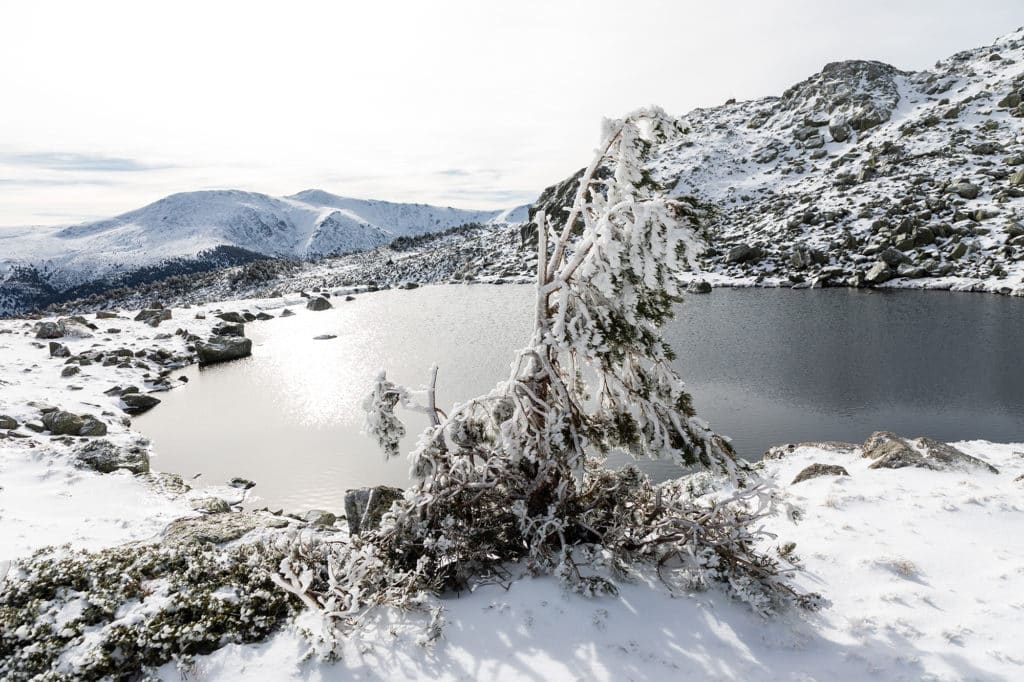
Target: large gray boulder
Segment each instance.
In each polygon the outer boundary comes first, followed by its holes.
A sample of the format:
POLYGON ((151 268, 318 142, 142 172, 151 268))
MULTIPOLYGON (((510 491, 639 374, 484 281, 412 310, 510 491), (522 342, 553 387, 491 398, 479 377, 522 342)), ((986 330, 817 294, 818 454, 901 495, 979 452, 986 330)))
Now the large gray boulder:
POLYGON ((691 283, 687 286, 686 292, 694 294, 704 294, 711 293, 712 287, 710 283, 702 279, 691 281, 691 283))
POLYGON ((158 326, 161 321, 172 319, 172 311, 167 308, 161 308, 159 309, 143 309, 135 316, 134 320, 147 323, 152 326, 158 326))
POLYGON ((74 455, 78 464, 102 473, 109 473, 119 469, 125 469, 134 474, 144 474, 149 472, 150 468, 149 456, 145 449, 139 445, 132 445, 125 447, 119 447, 107 439, 91 441, 76 449, 74 455))
POLYGON ((729 263, 738 263, 753 262, 759 260, 763 257, 763 250, 758 246, 753 246, 746 244, 740 244, 731 248, 728 252, 725 260, 729 263))
POLYGON ((135 393, 129 393, 121 395, 121 400, 124 405, 124 411, 130 414, 135 415, 143 413, 160 404, 161 400, 149 394, 135 393))
POLYGON ((37 323, 35 329, 35 336, 39 339, 54 339, 63 337, 65 334, 65 328, 63 323, 54 321, 44 321, 37 323))
POLYGON ((963 470, 980 468, 995 474, 999 473, 997 468, 978 458, 971 456, 948 444, 926 437, 916 438, 916 443, 924 449, 928 458, 945 469, 959 469, 963 470))
POLYGON ((84 421, 81 416, 62 410, 57 410, 43 414, 42 419, 44 427, 54 435, 78 435, 84 425, 84 421))
POLYGON ((388 486, 378 486, 371 488, 350 489, 346 491, 344 502, 346 516, 350 533, 354 535, 375 530, 379 525, 382 517, 391 507, 393 503, 403 497, 403 490, 388 486))
POLYGON ((307 309, 314 311, 321 311, 329 309, 333 307, 331 303, 325 298, 321 296, 311 298, 307 303, 307 309))
POLYGON ((252 340, 242 337, 221 337, 210 339, 206 342, 200 341, 195 344, 196 351, 201 365, 206 365, 224 362, 246 357, 251 355, 252 340))
POLYGON ((260 517, 252 512, 228 513, 211 513, 207 515, 183 518, 174 521, 165 528, 162 538, 164 542, 175 544, 203 543, 220 544, 235 540, 262 525, 260 517))
POLYGON ((16 429, 19 425, 18 421, 11 417, 7 415, 0 415, 0 429, 7 430, 16 429))
POLYGON ((933 465, 905 439, 892 432, 873 432, 863 444, 863 456, 876 461, 868 467, 872 469, 914 467, 936 469, 933 465))
POLYGON ((876 285, 889 281, 895 276, 893 272, 885 262, 879 261, 872 266, 865 274, 864 281, 869 284, 876 285))

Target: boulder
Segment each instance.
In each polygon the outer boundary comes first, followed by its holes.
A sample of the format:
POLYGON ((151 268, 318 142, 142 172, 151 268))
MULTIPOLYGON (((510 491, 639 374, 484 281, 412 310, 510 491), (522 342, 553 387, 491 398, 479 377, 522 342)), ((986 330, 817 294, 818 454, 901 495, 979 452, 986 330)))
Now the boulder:
POLYGON ((164 531, 162 537, 163 541, 172 544, 202 543, 221 544, 238 539, 258 527, 267 524, 261 523, 261 518, 256 512, 242 512, 236 513, 229 512, 225 513, 215 513, 178 519, 169 524, 164 531))
POLYGON ((117 314, 113 312, 107 311, 99 311, 95 315, 96 319, 113 319, 117 318, 117 314))
POLYGON ((863 444, 863 457, 874 459, 876 461, 868 467, 874 469, 888 468, 892 469, 908 467, 937 468, 929 463, 923 455, 914 448, 903 438, 892 432, 873 432, 863 444))
POLYGON ((902 251, 896 248, 890 247, 882 251, 879 255, 880 260, 890 267, 892 268, 896 267, 900 264, 905 262, 909 259, 902 251))
POLYGON ((160 404, 161 400, 149 394, 135 393, 121 394, 121 400, 124 405, 123 409, 127 414, 135 415, 143 413, 160 404))
POLYGON ((245 336, 243 323, 222 322, 214 326, 212 330, 212 334, 219 336, 244 337, 245 336))
POLYGON ((329 340, 337 338, 337 335, 331 334, 322 334, 314 337, 313 336, 313 340, 329 340))
POLYGON ((962 198, 967 199, 974 199, 978 197, 981 188, 979 186, 969 182, 960 182, 949 185, 948 192, 956 194, 962 198))
POLYGON ((89 414, 80 415, 84 424, 79 430, 78 435, 91 437, 104 436, 107 434, 107 426, 104 422, 89 414))
POLYGON ((702 279, 692 281, 688 286, 686 290, 688 293, 697 294, 704 294, 711 293, 713 287, 707 281, 702 279))
POLYGON ((850 137, 850 130, 845 122, 837 122, 829 125, 828 129, 830 135, 835 142, 845 142, 850 137))
POLYGON ((894 273, 885 262, 878 261, 865 274, 865 282, 873 285, 880 284, 893 279, 894 273))
POLYGON ((15 419, 7 415, 0 415, 0 429, 5 430, 9 430, 18 428, 19 424, 15 419))
POLYGON ((35 337, 39 339, 54 339, 63 337, 65 334, 65 329, 63 323, 52 321, 44 321, 37 323, 35 329, 35 337))
POLYGON ((67 346, 55 341, 50 341, 48 346, 50 357, 63 358, 71 357, 71 353, 67 346))
POLYGON ((161 308, 157 309, 143 309, 135 316, 134 320, 146 323, 156 327, 161 321, 169 320, 173 317, 171 310, 166 308, 161 308))
POLYGON ((1014 187, 1020 186, 1024 186, 1024 169, 1021 169, 1012 174, 1009 178, 1009 184, 1014 187))
POLYGON ((959 242, 951 249, 947 255, 948 259, 955 260, 960 258, 967 254, 967 245, 963 242, 959 242))
POLYGON ((190 499, 190 505, 193 510, 209 514, 230 512, 231 508, 227 501, 217 497, 211 496, 190 499))
POLYGON ((311 525, 325 527, 333 526, 337 519, 336 514, 322 510, 314 509, 306 512, 302 517, 304 521, 311 525))
POLYGON ((346 491, 344 500, 346 516, 350 533, 354 535, 375 530, 379 525, 382 517, 391 507, 393 503, 403 497, 403 490, 387 486, 378 486, 371 488, 350 489, 346 491))
POLYGON ((62 370, 61 374, 62 378, 69 378, 81 372, 80 367, 73 365, 66 365, 62 370))
POLYGON ((763 250, 758 246, 752 246, 744 243, 733 247, 727 252, 726 261, 729 263, 738 263, 753 262, 759 260, 763 257, 763 250))
POLYGON ((803 469, 793 480, 791 484, 796 484, 810 479, 822 476, 850 476, 844 467, 837 465, 832 465, 819 463, 815 463, 803 469))
POLYGON ((333 307, 331 303, 323 296, 317 296, 309 299, 306 306, 310 311, 321 311, 329 309, 333 307))
POLYGON ((282 311, 280 317, 289 317, 295 315, 294 311, 290 309, 287 308, 282 311))
POLYGON ((924 449, 927 457, 943 469, 960 469, 964 470, 978 468, 984 469, 994 474, 1000 473, 997 468, 978 458, 971 456, 948 444, 926 437, 915 439, 918 445, 924 449))
POLYGON ((232 311, 233 312, 218 313, 216 317, 227 323, 238 324, 243 324, 247 321, 241 313, 232 311))
POLYGON ((42 415, 42 422, 45 428, 50 431, 53 435, 78 435, 84 424, 83 418, 78 415, 62 410, 56 410, 42 415))
POLYGON ((119 469, 125 469, 134 474, 144 474, 149 472, 150 468, 149 456, 145 448, 140 445, 135 444, 125 447, 120 447, 108 440, 101 439, 91 441, 76 449, 74 453, 76 461, 80 466, 84 466, 102 473, 109 473, 119 469))
POLYGON ((195 347, 201 365, 206 365, 229 361, 246 357, 251 355, 252 340, 242 337, 221 337, 210 339, 206 342, 200 341, 196 342, 195 347))

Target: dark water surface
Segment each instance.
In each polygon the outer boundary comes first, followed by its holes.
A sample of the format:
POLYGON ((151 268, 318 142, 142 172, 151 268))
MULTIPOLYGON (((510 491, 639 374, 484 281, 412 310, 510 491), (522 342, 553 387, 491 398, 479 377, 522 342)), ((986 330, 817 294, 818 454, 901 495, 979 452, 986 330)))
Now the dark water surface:
MULTIPOLYGON (((813 440, 862 441, 873 429, 950 440, 1024 441, 1024 300, 989 295, 905 291, 720 289, 709 295, 688 297, 664 333, 679 355, 676 365, 692 393, 698 413, 728 437, 742 456, 756 459, 772 444, 813 440)), ((389 378, 410 386, 423 384, 431 363, 439 364, 439 405, 446 407, 484 392, 507 376, 512 353, 526 341, 532 320, 531 286, 438 286, 367 294, 324 313, 300 310, 297 316, 246 326, 255 343, 253 358, 203 370, 191 369, 189 385, 162 395, 164 403, 135 423, 155 444, 154 468, 190 476, 202 472, 199 482, 220 483, 237 474, 255 480, 258 503, 295 510, 318 508, 340 510, 345 488, 384 483, 403 486, 408 480, 405 458, 384 462, 370 439, 361 434, 361 401, 378 369, 387 367, 389 378), (314 335, 337 334, 337 339, 316 342, 314 335)), ((405 415, 409 430, 404 449, 412 448, 425 419, 416 413, 405 415)), ((679 472, 670 464, 648 463, 643 467, 659 479, 679 472)))

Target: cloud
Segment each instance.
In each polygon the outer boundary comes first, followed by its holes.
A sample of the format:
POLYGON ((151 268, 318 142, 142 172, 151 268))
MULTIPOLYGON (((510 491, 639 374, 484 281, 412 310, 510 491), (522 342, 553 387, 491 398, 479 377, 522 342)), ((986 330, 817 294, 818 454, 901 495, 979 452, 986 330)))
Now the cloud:
POLYGON ((0 153, 0 163, 15 166, 23 166, 53 170, 89 172, 135 172, 165 169, 174 167, 169 165, 148 164, 138 160, 95 154, 55 152, 31 152, 29 153, 0 153))
POLYGON ((539 193, 535 191, 490 189, 485 188, 475 189, 464 188, 446 190, 445 195, 451 198, 502 203, 510 206, 519 204, 532 203, 537 197, 539 193))
POLYGON ((30 178, 0 178, 0 185, 4 186, 19 187, 54 187, 78 185, 97 185, 109 186, 118 184, 110 180, 97 178, 67 179, 30 178))

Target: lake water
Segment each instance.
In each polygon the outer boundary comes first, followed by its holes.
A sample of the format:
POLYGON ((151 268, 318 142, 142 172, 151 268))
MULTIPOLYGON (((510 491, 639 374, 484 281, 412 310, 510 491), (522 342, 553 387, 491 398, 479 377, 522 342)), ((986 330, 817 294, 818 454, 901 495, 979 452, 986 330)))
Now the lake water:
MULTIPOLYGON (((699 414, 730 438, 740 455, 756 460, 772 444, 813 440, 861 441, 872 431, 881 429, 948 440, 1024 441, 1024 300, 996 296, 913 291, 716 289, 711 295, 689 295, 664 333, 679 355, 676 366, 688 386, 699 414)), ((386 463, 370 438, 361 434, 361 402, 379 368, 386 368, 390 379, 414 388, 425 383, 431 363, 439 364, 438 401, 442 409, 482 393, 507 376, 512 355, 527 340, 532 320, 532 286, 440 286, 365 294, 322 313, 298 308, 296 316, 246 325, 254 343, 253 357, 220 366, 185 371, 190 383, 160 396, 164 404, 135 420, 136 427, 154 441, 154 467, 213 485, 241 475, 256 482, 251 503, 297 511, 313 508, 341 511, 344 489, 377 484, 405 485, 408 481, 404 456, 386 463), (313 340, 320 334, 337 334, 333 340, 313 340)), ((411 449, 426 418, 413 412, 404 416, 409 430, 403 451, 411 449)), ((657 479, 676 475, 679 470, 665 462, 642 465, 657 479)))

